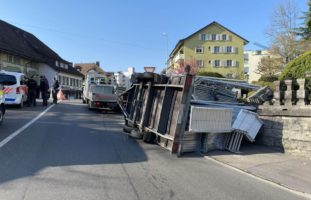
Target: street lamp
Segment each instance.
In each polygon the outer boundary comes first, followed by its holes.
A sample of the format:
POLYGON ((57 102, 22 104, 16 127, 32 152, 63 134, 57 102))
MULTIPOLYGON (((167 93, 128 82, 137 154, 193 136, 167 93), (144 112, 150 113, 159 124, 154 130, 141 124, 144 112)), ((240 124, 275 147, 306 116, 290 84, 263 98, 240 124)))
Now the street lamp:
POLYGON ((166 75, 168 75, 168 70, 169 66, 168 59, 169 58, 168 53, 168 34, 166 33, 162 33, 162 35, 165 39, 166 51, 166 63, 165 61, 166 67, 166 75))

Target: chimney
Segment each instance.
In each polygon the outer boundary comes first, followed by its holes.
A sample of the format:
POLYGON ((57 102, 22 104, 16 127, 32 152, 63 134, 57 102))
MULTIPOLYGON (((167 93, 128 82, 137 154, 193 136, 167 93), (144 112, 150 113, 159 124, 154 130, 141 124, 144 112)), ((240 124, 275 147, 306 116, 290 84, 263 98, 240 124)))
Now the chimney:
POLYGON ((100 62, 98 61, 96 61, 96 65, 99 67, 100 66, 100 62))

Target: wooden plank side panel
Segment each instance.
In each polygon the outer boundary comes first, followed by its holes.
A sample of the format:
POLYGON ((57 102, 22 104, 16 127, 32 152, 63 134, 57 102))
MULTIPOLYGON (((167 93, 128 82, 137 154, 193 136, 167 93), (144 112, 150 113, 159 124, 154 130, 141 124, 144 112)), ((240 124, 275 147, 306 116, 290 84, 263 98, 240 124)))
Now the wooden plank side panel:
POLYGON ((180 108, 181 104, 182 93, 184 92, 181 91, 176 91, 176 97, 175 102, 172 103, 173 107, 174 105, 173 109, 171 121, 169 131, 169 135, 173 137, 175 136, 176 128, 177 128, 177 124, 179 113, 180 108))
POLYGON ((164 94, 162 107, 161 109, 161 113, 159 121, 157 128, 158 132, 162 134, 166 134, 167 132, 167 126, 169 122, 170 116, 170 111, 171 113, 173 109, 171 109, 172 105, 172 101, 174 98, 174 93, 175 93, 173 88, 165 88, 164 94))
POLYGON ((154 127, 155 115, 157 110, 158 104, 159 95, 159 91, 155 89, 154 91, 154 95, 151 112, 150 114, 150 118, 149 122, 148 127, 153 129, 154 127))
POLYGON ((159 96, 157 109, 155 115, 155 120, 153 128, 156 130, 158 129, 156 128, 158 128, 161 115, 162 107, 163 107, 163 103, 165 92, 165 90, 161 88, 160 90, 159 88, 159 96))

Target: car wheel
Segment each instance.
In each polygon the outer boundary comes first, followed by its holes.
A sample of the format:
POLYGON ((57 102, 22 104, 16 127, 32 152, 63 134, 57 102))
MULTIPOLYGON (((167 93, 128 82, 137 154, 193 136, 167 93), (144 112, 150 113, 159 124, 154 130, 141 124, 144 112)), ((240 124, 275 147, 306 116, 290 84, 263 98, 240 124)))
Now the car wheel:
POLYGON ((2 107, 0 107, 0 126, 3 122, 4 118, 4 112, 2 107))
POLYGON ((24 98, 22 96, 21 101, 19 105, 19 108, 23 108, 24 106, 24 99, 23 101, 24 98))

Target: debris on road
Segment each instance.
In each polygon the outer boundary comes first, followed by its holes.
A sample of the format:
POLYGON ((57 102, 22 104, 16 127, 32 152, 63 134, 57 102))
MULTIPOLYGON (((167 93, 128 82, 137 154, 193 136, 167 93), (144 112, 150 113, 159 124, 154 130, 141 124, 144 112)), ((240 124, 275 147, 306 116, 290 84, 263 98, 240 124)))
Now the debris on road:
POLYGON ((146 142, 154 142, 167 149, 174 154, 181 155, 186 152, 196 152, 194 151, 206 152, 215 149, 228 150, 232 152, 238 152, 244 136, 253 142, 262 124, 255 112, 256 107, 252 106, 247 106, 242 103, 238 103, 237 97, 243 95, 243 90, 259 90, 258 86, 251 85, 241 81, 232 80, 209 77, 196 77, 189 74, 172 76, 170 79, 164 75, 161 75, 149 72, 134 74, 132 87, 119 96, 118 102, 125 116, 125 125, 124 130, 135 138, 142 139, 146 142))

